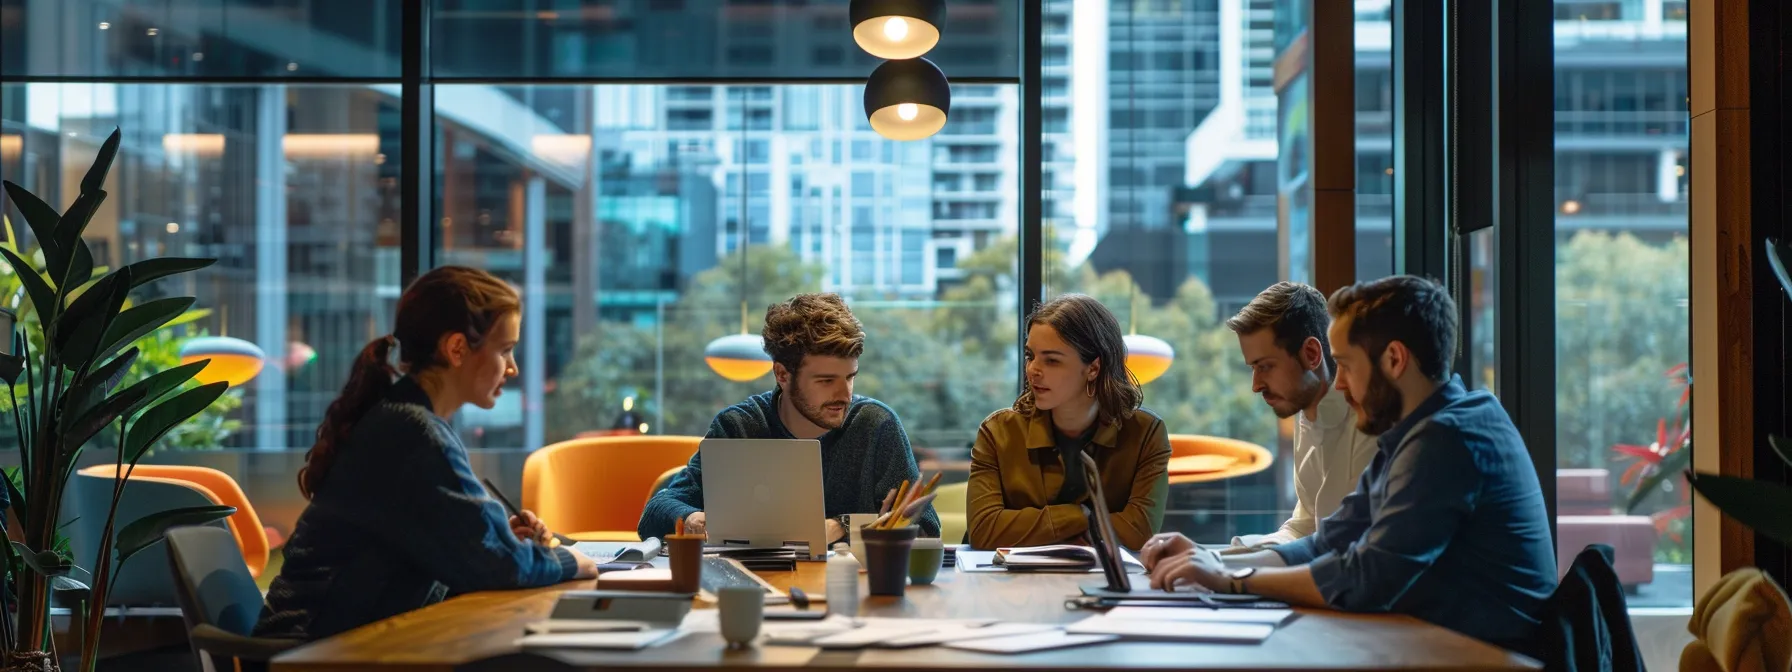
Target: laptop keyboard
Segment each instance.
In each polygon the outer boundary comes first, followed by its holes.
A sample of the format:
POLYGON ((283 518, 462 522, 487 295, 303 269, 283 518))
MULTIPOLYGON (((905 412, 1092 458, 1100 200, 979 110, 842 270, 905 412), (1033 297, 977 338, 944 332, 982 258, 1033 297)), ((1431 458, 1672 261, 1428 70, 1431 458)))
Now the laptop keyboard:
POLYGON ((701 589, 715 594, 724 588, 735 587, 750 587, 762 589, 769 593, 776 592, 764 586, 752 573, 743 570, 725 558, 715 557, 704 557, 700 581, 701 589))

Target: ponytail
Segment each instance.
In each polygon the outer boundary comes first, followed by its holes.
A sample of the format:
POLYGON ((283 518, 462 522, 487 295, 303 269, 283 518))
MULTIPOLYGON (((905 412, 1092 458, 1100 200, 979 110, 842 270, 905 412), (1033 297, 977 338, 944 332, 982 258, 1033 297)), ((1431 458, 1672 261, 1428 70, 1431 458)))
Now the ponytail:
POLYGON ((487 272, 465 266, 443 266, 416 278, 400 297, 396 307, 393 334, 370 342, 359 354, 339 397, 329 405, 297 480, 302 495, 311 500, 323 484, 336 457, 350 437, 356 424, 386 397, 400 371, 389 362, 394 347, 399 349, 400 363, 405 374, 412 377, 445 364, 437 351, 443 338, 451 333, 464 335, 470 348, 479 348, 492 328, 504 317, 520 311, 521 297, 514 288, 487 272))
POLYGON ((316 434, 316 441, 305 457, 305 466, 297 473, 300 493, 308 500, 318 491, 328 474, 338 450, 347 440, 354 427, 363 416, 385 397, 398 372, 388 361, 396 338, 387 335, 373 341, 364 347, 356 359, 342 392, 329 406, 316 434))

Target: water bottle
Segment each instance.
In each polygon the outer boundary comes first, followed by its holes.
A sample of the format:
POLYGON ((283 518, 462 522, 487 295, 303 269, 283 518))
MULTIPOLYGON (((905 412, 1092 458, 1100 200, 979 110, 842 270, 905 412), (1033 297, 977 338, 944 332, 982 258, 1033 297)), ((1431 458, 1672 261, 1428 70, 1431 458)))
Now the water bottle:
POLYGON ((858 613, 859 595, 859 579, 860 561, 850 554, 850 545, 843 543, 834 545, 832 557, 828 560, 826 568, 826 598, 830 615, 843 615, 848 618, 856 618, 858 613))

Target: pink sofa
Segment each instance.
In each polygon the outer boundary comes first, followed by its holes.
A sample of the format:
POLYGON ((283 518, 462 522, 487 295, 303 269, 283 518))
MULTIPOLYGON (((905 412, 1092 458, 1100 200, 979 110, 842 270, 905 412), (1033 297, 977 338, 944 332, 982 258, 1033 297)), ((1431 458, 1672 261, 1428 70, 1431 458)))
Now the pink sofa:
POLYGON ((1618 514, 1614 504, 1617 500, 1611 490, 1610 473, 1604 469, 1559 469, 1557 473, 1558 542, 1557 547, 1558 570, 1565 574, 1578 553, 1590 544, 1604 544, 1613 547, 1616 575, 1628 591, 1653 581, 1653 552, 1659 536, 1653 520, 1647 516, 1618 514))

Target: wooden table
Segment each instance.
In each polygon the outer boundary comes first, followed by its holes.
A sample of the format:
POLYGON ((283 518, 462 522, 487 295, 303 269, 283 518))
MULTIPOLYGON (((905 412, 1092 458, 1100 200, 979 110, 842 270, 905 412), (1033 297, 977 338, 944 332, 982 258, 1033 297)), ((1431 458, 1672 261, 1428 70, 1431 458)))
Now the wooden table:
MULTIPOLYGON (((663 670, 747 667, 825 671, 864 668, 1020 668, 1066 670, 1125 669, 1278 670, 1446 669, 1457 670, 1516 670, 1541 668, 1534 660, 1406 616, 1344 614, 1303 610, 1261 645, 1240 645, 1122 642, 1015 656, 997 656, 937 648, 907 650, 821 651, 815 648, 762 646, 746 651, 729 651, 717 634, 690 634, 661 646, 637 652, 571 651, 522 655, 514 645, 526 623, 546 617, 560 590, 591 588, 591 582, 573 582, 546 589, 470 594, 338 635, 285 653, 273 661, 274 672, 366 670, 663 670)), ((1082 584, 1099 582, 1099 575, 1038 574, 1034 575, 964 574, 947 568, 934 586, 910 586, 906 598, 866 598, 861 601, 861 616, 985 619, 1068 624, 1095 612, 1066 610, 1062 602, 1082 584)), ((799 563, 798 571, 763 574, 768 582, 781 589, 795 585, 816 596, 825 593, 824 563, 799 563)))

